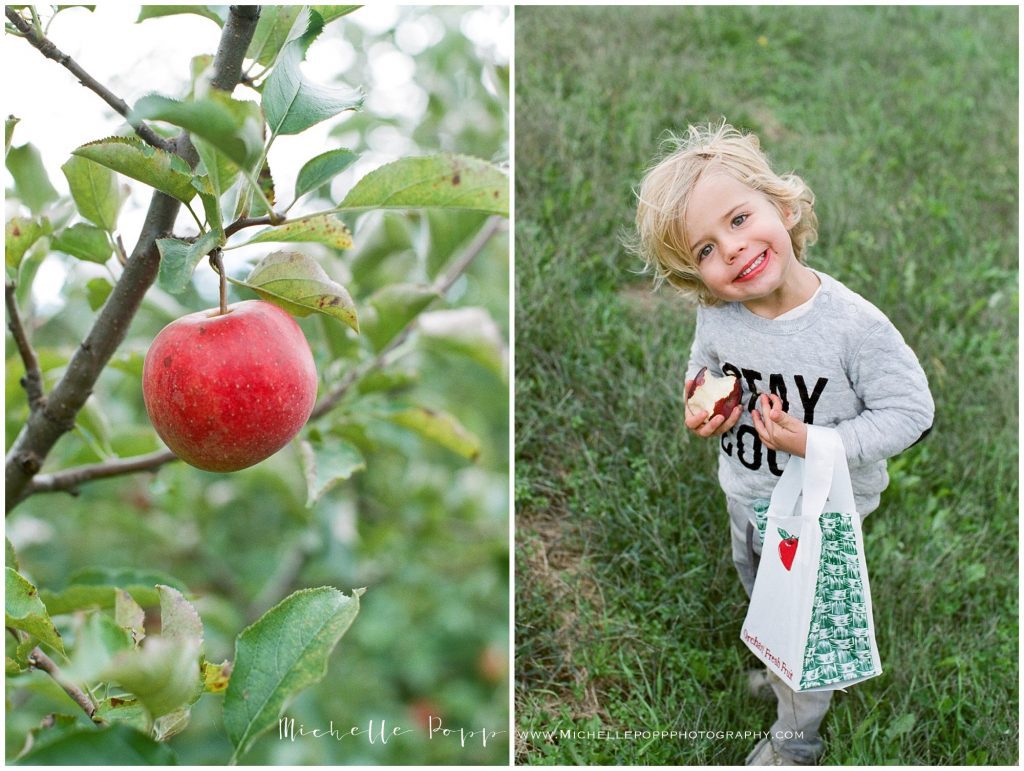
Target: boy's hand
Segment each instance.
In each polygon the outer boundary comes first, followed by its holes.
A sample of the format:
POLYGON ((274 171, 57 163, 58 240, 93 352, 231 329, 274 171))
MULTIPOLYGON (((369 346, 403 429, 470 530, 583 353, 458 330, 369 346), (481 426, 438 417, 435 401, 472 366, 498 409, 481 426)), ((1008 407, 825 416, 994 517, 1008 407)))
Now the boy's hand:
MULTIPOLYGON (((684 421, 686 426, 698 435, 705 438, 725 433, 733 427, 739 419, 742 413, 742 406, 737 405, 728 417, 717 415, 705 424, 704 421, 708 413, 703 410, 692 412, 688 406, 685 410, 684 421)), ((688 392, 691 381, 686 381, 686 388, 688 392)))
POLYGON ((806 452, 807 432, 806 424, 782 411, 782 400, 778 395, 762 395, 757 399, 758 409, 752 411, 753 424, 762 442, 771 449, 778 450, 803 458, 806 452))

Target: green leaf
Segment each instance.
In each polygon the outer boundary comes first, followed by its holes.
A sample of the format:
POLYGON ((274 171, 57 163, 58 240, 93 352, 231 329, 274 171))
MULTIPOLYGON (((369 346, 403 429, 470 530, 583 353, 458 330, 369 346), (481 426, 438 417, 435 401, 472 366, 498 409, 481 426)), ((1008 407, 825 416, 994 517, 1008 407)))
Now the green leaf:
POLYGON ((64 737, 82 730, 82 723, 77 716, 57 713, 52 715, 46 722, 29 730, 25 743, 20 755, 14 759, 16 763, 31 751, 35 751, 64 737))
POLYGON ((264 229, 239 246, 267 242, 315 242, 337 249, 347 249, 352 247, 353 243, 351 234, 346 225, 335 214, 318 214, 287 222, 283 225, 264 229))
POLYGON ((177 765, 177 759, 173 751, 165 745, 156 742, 143 733, 123 724, 115 724, 102 728, 82 728, 44 745, 34 748, 18 760, 19 765, 109 766, 114 765, 177 765))
POLYGON ((135 118, 162 120, 184 129, 208 142, 233 162, 244 167, 250 166, 261 153, 263 146, 263 123, 257 103, 233 99, 224 92, 212 90, 205 98, 184 102, 157 95, 145 96, 137 102, 132 113, 135 118))
POLYGON ((440 155, 398 160, 369 173, 358 182, 338 206, 338 210, 349 210, 383 208, 443 208, 477 210, 508 217, 509 203, 509 181, 507 175, 495 166, 479 159, 455 155, 440 155))
POLYGON ((51 203, 59 199, 59 193, 51 184, 39 151, 31 143, 9 149, 6 156, 6 164, 15 181, 14 192, 16 198, 26 205, 33 214, 39 214, 51 203))
POLYGON ((117 654, 134 648, 131 634, 106 613, 90 613, 84 623, 76 626, 75 644, 70 665, 63 669, 73 682, 94 682, 109 665, 117 654))
POLYGON ((224 700, 224 726, 235 749, 232 762, 245 752, 259 735, 276 723, 289 700, 299 692, 320 681, 326 675, 329 656, 358 614, 361 590, 355 590, 350 598, 330 586, 297 591, 265 614, 237 637, 233 671, 224 700))
POLYGON ((5 567, 12 568, 17 571, 19 568, 19 562, 13 545, 5 535, 5 567))
POLYGON ((184 596, 181 592, 172 587, 164 585, 156 585, 160 597, 161 615, 161 633, 163 637, 173 640, 194 643, 198 647, 202 645, 204 635, 202 622, 195 608, 184 596))
POLYGON ((5 120, 5 159, 9 152, 15 126, 20 120, 20 119, 12 115, 5 120))
POLYGON ((322 16, 324 24, 326 24, 359 9, 362 6, 356 5, 338 6, 318 5, 314 5, 310 7, 322 16))
POLYGON ((115 604, 115 589, 120 588, 129 592, 141 606, 155 605, 160 601, 155 585, 160 584, 172 586, 183 591, 185 586, 165 573, 131 568, 92 568, 75 573, 70 577, 68 586, 59 592, 42 590, 41 597, 52 615, 96 608, 100 609, 113 608, 115 604))
POLYGON ((113 248, 106 230, 84 223, 77 223, 57 233, 51 242, 51 247, 76 258, 100 264, 104 264, 113 254, 113 248))
POLYGON ((64 652, 63 642, 53 623, 36 587, 12 568, 5 567, 5 626, 23 631, 60 652, 64 652))
POLYGON ((13 217, 5 223, 5 263, 9 268, 17 269, 20 265, 25 252, 39 239, 51 233, 52 229, 48 219, 44 217, 38 220, 21 217, 13 217))
POLYGON ((146 638, 141 648, 121 651, 114 657, 99 678, 118 683, 137 697, 152 717, 157 718, 170 713, 193 701, 203 686, 198 662, 199 646, 195 641, 177 640, 162 636, 146 638))
POLYGON ((305 34, 286 43, 282 49, 272 72, 265 82, 262 94, 262 106, 272 135, 300 133, 306 129, 343 111, 361 108, 364 96, 361 90, 344 87, 330 87, 312 83, 304 78, 300 66, 308 47, 322 29, 323 22, 319 14, 306 14, 309 20, 305 34))
POLYGON ((421 407, 413 407, 396 411, 384 416, 392 423, 412 430, 424 438, 434 442, 472 461, 477 461, 480 453, 480 443, 477 437, 466 430, 453 415, 421 407))
POLYGON ((179 294, 188 287, 193 271, 201 260, 215 248, 223 244, 224 240, 222 234, 214 231, 208 231, 191 243, 174 238, 157 239, 157 245, 161 255, 158 277, 158 283, 161 288, 173 294, 179 294))
POLYGON ((213 145, 200 137, 196 136, 193 141, 205 169, 210 191, 213 195, 217 199, 232 186, 237 178, 239 171, 239 167, 213 145))
POLYGON ((296 252, 277 251, 268 255, 255 266, 245 281, 228 278, 232 283, 252 289, 263 299, 278 305, 294 315, 303 317, 316 312, 339 319, 358 332, 359 324, 354 304, 347 290, 329 277, 320 265, 306 255, 296 252))
POLYGON ((140 731, 148 733, 150 724, 150 719, 144 706, 135 698, 120 696, 113 696, 102 700, 98 705, 96 715, 110 723, 117 723, 126 725, 140 731))
POLYGON ((89 159, 187 203, 195 197, 196 191, 192 185, 192 173, 187 164, 177 156, 153 147, 137 139, 128 137, 112 137, 83 145, 73 151, 73 155, 89 159))
POLYGON ((104 278, 97 277, 89 280, 86 285, 86 295, 88 303, 92 311, 98 311, 106 301, 113 290, 113 286, 110 281, 104 278))
POLYGON ((353 474, 366 468, 365 460, 359 450, 353 445, 342 439, 331 437, 325 440, 311 433, 309 440, 302 441, 300 446, 303 471, 307 485, 307 497, 306 506, 311 507, 327 492, 339 482, 349 479, 353 474))
POLYGON ((376 350, 381 350, 413 320, 422 311, 438 298, 437 291, 427 286, 408 284, 391 284, 380 289, 369 298, 368 304, 371 310, 364 315, 363 331, 376 350))
POLYGON ((328 151, 317 156, 306 162, 298 174, 295 186, 295 200, 330 181, 335 176, 352 164, 359 156, 350 150, 342 148, 328 151))
POLYGON ((287 40, 290 32, 301 10, 301 6, 268 5, 263 7, 256 29, 247 51, 246 57, 255 60, 265 67, 273 64, 279 52, 287 40))
POLYGON ((427 224, 428 238, 420 242, 420 251, 426 264, 427 276, 434 279, 464 244, 468 244, 472 237, 478 234, 487 221, 488 214, 481 212, 447 209, 428 209, 425 213, 427 224))
POLYGON ((140 23, 148 19, 179 14, 195 14, 210 19, 222 28, 227 18, 227 6, 191 5, 143 5, 135 23, 140 23))
MULTIPOLYGON (((143 609, 130 594, 121 589, 115 589, 115 622, 131 636, 133 643, 138 644, 145 636, 144 624, 145 616, 143 609)), ((157 586, 158 592, 161 587, 157 586)))
POLYGON ((428 347, 444 353, 452 353, 465 356, 476 361, 504 380, 507 376, 507 347, 499 326, 485 308, 469 307, 425 313, 419 317, 417 324, 421 341, 428 347))
POLYGON ((159 718, 154 722, 153 735, 157 741, 164 742, 170 738, 182 732, 189 724, 191 715, 191 711, 190 707, 184 707, 159 718))
POLYGON ((49 253, 49 238, 42 238, 35 242, 21 260, 16 270, 18 275, 16 293, 17 302, 24 307, 29 300, 33 281, 40 267, 45 260, 49 253))
POLYGON ((69 184, 72 197, 80 214, 85 218, 109 233, 116 229, 118 215, 122 202, 116 175, 109 169, 100 164, 83 157, 72 156, 61 168, 69 184))

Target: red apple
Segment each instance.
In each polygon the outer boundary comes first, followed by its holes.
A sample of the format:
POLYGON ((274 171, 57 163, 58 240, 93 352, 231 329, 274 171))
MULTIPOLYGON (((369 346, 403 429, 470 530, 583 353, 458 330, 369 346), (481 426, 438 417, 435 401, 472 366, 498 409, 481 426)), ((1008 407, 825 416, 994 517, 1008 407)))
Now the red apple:
POLYGON ((708 372, 707 367, 703 367, 689 385, 686 392, 686 409, 695 414, 703 411, 707 413, 705 423, 717 415, 723 415, 727 420, 741 400, 741 388, 738 378, 732 375, 717 377, 708 372))
POLYGON ((217 309, 193 313, 171 323, 158 334, 146 355, 143 372, 143 396, 150 419, 159 436, 177 456, 198 469, 221 472, 234 471, 256 464, 277 452, 301 430, 312 412, 317 392, 317 375, 310 348, 298 324, 284 309, 258 299, 231 304, 224 315, 217 309))

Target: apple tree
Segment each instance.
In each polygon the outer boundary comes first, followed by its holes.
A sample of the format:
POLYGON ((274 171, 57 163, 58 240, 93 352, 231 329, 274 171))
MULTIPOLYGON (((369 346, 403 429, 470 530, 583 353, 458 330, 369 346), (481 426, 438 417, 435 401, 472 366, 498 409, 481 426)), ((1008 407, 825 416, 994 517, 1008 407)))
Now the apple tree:
MULTIPOLYGON (((119 50, 129 36, 96 40, 71 57, 77 22, 99 16, 103 6, 6 6, 6 45, 33 52, 26 69, 58 68, 68 89, 91 91, 97 111, 112 110, 108 129, 58 154, 22 135, 30 114, 6 120, 6 487, 7 757, 23 764, 132 763, 506 763, 508 755, 508 285, 507 66, 495 42, 507 28, 507 8, 380 8, 351 6, 143 6, 133 12, 131 30, 167 30, 210 47, 174 62, 177 86, 153 89, 142 66, 118 75, 118 83, 140 80, 126 99, 90 70, 89 50, 119 50), (191 408, 171 431, 149 419, 186 396, 174 385, 143 389, 147 355, 161 329, 195 312, 206 326, 228 318, 240 307, 266 307, 296 329, 294 339, 267 327, 245 339, 231 332, 181 344, 191 408), (233 473, 203 471, 208 437, 179 458, 174 432, 217 421, 220 442, 233 449, 277 431, 284 448, 246 457, 233 473), (291 406, 289 352, 308 344, 316 374, 303 417, 283 429, 276 423, 291 406), (287 735, 287 725, 346 736, 287 735), (244 398, 251 390, 273 406, 258 410, 244 398), (221 380, 229 378, 238 395, 224 397, 221 380)), ((61 132, 74 136, 75 114, 61 132)))

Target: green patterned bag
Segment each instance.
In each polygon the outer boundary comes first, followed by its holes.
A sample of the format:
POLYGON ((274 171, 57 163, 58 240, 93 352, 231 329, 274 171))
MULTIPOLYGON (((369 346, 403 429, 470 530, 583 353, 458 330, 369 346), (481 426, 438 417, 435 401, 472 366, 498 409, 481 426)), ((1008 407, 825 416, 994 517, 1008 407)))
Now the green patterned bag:
POLYGON ((765 518, 762 555, 741 637, 747 647, 796 692, 841 689, 882 673, 876 642, 860 518, 856 511, 842 439, 834 429, 809 426, 806 458, 791 457, 774 491, 765 518))

